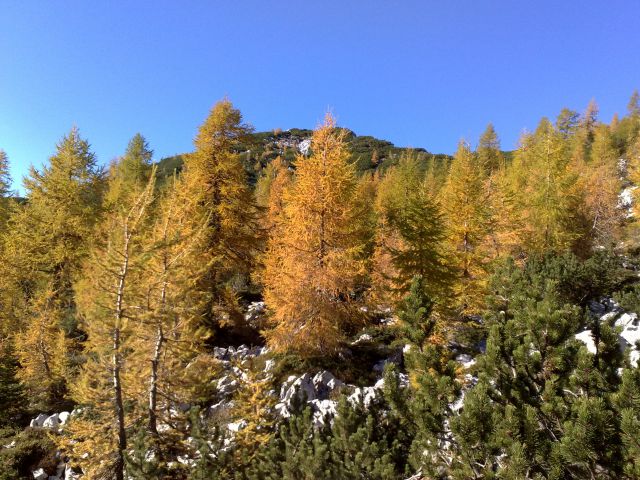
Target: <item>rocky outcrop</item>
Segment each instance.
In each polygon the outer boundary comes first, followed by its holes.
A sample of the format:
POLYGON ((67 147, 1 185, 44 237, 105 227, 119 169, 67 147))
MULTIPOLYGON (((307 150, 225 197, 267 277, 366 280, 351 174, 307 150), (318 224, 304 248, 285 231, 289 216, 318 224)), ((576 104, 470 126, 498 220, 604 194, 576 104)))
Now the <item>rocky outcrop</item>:
POLYGON ((38 415, 36 418, 32 419, 29 426, 33 428, 44 428, 53 430, 57 431, 65 425, 70 417, 72 413, 65 411, 59 413, 55 413, 51 415, 45 414, 43 413, 38 415))
MULTIPOLYGON (((609 324, 615 326, 619 331, 618 343, 621 351, 629 354, 629 358, 632 365, 636 367, 640 356, 640 350, 637 343, 640 339, 640 321, 636 313, 626 312, 611 298, 606 298, 597 302, 593 301, 588 305, 591 312, 598 320, 602 324, 609 324)), ((585 329, 575 335, 575 338, 585 344, 586 348, 594 355, 597 351, 597 347, 591 329, 585 329)))

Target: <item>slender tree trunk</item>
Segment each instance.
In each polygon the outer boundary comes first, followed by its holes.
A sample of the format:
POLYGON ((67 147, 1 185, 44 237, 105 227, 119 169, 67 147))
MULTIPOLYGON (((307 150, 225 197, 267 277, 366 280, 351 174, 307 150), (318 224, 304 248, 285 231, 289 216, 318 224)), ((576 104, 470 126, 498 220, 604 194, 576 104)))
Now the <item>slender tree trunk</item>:
POLYGON ((167 243, 167 232, 168 224, 165 224, 163 234, 164 249, 162 260, 162 269, 163 281, 160 298, 160 314, 157 318, 156 335, 156 339, 155 346, 151 362, 151 367, 149 389, 149 398, 148 411, 149 417, 148 430, 150 434, 157 438, 159 436, 157 428, 157 402, 158 380, 158 369, 163 345, 165 340, 163 328, 164 317, 166 306, 167 279, 169 260, 168 262, 167 243))
POLYGON ((113 365, 113 375, 114 397, 116 410, 118 429, 118 444, 115 477, 116 475, 116 480, 124 480, 124 453, 126 449, 127 443, 124 421, 124 410, 122 396, 122 391, 120 375, 120 355, 119 351, 120 345, 120 328, 115 328, 113 336, 113 349, 114 351, 112 359, 113 365))
POLYGON ((128 270, 129 260, 129 245, 131 237, 127 224, 125 222, 124 231, 123 262, 120 271, 118 279, 115 315, 115 321, 113 333, 113 353, 112 357, 114 400, 116 411, 118 436, 117 449, 117 455, 115 476, 116 480, 124 480, 124 453, 127 447, 127 439, 126 434, 121 379, 120 375, 121 369, 121 327, 123 316, 123 300, 125 289, 125 283, 128 270))
POLYGON ((149 402, 148 409, 149 419, 148 430, 150 434, 156 437, 158 436, 157 423, 157 396, 158 374, 158 369, 162 348, 164 341, 164 335, 161 322, 159 323, 156 332, 156 340, 154 352, 151 362, 151 370, 149 392, 149 402))

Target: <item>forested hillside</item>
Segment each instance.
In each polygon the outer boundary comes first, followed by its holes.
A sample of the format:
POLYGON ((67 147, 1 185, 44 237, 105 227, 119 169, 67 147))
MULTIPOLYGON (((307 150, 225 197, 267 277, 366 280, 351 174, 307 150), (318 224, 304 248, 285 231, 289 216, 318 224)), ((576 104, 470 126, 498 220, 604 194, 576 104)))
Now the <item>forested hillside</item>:
POLYGON ((593 101, 582 114, 565 108, 522 136, 515 152, 505 152, 491 123, 478 140, 460 142, 453 157, 404 148, 339 127, 329 113, 316 129, 255 133, 228 99, 218 102, 196 132, 193 151, 154 163, 152 147, 141 134, 134 135, 123 155, 104 169, 77 127, 63 137, 42 169, 32 167, 24 182, 27 198, 19 202, 12 196, 8 157, 0 151, 0 479, 394 479, 640 479, 640 325, 640 235, 635 207, 640 181, 640 95, 633 93, 625 114, 605 122, 593 101))
MULTIPOLYGON (((239 154, 248 176, 249 183, 255 184, 262 170, 270 163, 279 157, 292 165, 299 154, 306 155, 310 148, 313 131, 304 129, 292 129, 284 131, 280 129, 276 129, 270 132, 250 132, 233 147, 233 151, 239 154)), ((452 157, 445 154, 432 154, 421 148, 405 148, 397 147, 388 141, 369 136, 359 136, 348 129, 344 129, 345 141, 350 154, 349 161, 355 164, 356 171, 361 174, 379 169, 383 170, 396 163, 403 154, 412 151, 417 154, 424 170, 430 161, 445 165, 449 163, 452 157)), ((158 178, 165 178, 172 175, 176 170, 180 172, 184 163, 185 154, 162 158, 158 163, 158 178)), ((507 156, 511 152, 502 152, 507 156)))

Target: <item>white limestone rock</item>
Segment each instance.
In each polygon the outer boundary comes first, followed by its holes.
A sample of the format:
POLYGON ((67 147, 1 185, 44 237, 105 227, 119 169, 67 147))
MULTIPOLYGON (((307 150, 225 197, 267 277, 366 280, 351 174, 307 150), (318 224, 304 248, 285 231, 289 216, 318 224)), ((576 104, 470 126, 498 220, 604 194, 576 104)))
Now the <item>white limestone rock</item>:
POLYGON ((42 413, 35 417, 37 418, 31 420, 30 425, 30 427, 37 428, 41 428, 48 417, 49 419, 49 415, 42 413))
POLYGON ((47 473, 41 468, 40 468, 36 470, 32 472, 32 473, 34 480, 48 480, 49 477, 47 473))
POLYGON ((227 426, 228 430, 232 432, 237 432, 241 430, 247 426, 247 421, 243 419, 239 420, 240 421, 229 423, 227 426))
POLYGON ((65 425, 68 421, 71 415, 70 412, 64 411, 58 415, 58 419, 61 425, 65 425))
POLYGON ((43 428, 47 428, 57 430, 60 424, 59 416, 58 414, 54 414, 50 416, 43 422, 43 428))

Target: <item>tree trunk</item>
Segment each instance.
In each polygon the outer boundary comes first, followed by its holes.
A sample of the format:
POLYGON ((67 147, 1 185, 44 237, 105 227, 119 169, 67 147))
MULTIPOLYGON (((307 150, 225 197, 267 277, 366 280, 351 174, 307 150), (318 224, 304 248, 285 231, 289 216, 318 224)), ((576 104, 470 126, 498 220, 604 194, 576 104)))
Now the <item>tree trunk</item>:
POLYGON ((117 455, 115 476, 116 480, 124 480, 124 453, 127 447, 122 389, 120 374, 121 366, 121 325, 123 317, 123 300, 125 289, 125 282, 128 270, 129 260, 129 247, 131 235, 125 222, 124 231, 123 261, 118 278, 117 292, 115 314, 115 321, 113 333, 113 353, 112 357, 114 400, 116 410, 118 438, 117 447, 117 455))
POLYGON ((153 357, 151 361, 151 368, 149 392, 149 398, 148 411, 149 417, 148 430, 150 434, 156 437, 158 436, 157 425, 157 396, 158 374, 158 367, 164 339, 164 335, 161 322, 157 327, 156 336, 156 342, 153 357))
POLYGON ((169 267, 169 263, 167 250, 167 232, 168 224, 164 224, 163 237, 164 246, 162 268, 163 281, 160 298, 160 315, 156 318, 157 322, 156 331, 156 340, 151 365, 149 388, 149 396, 148 411, 149 417, 148 430, 151 435, 157 438, 159 434, 157 428, 157 402, 158 380, 158 369, 163 345, 165 340, 163 328, 163 324, 166 305, 166 296, 168 283, 167 278, 169 267))

